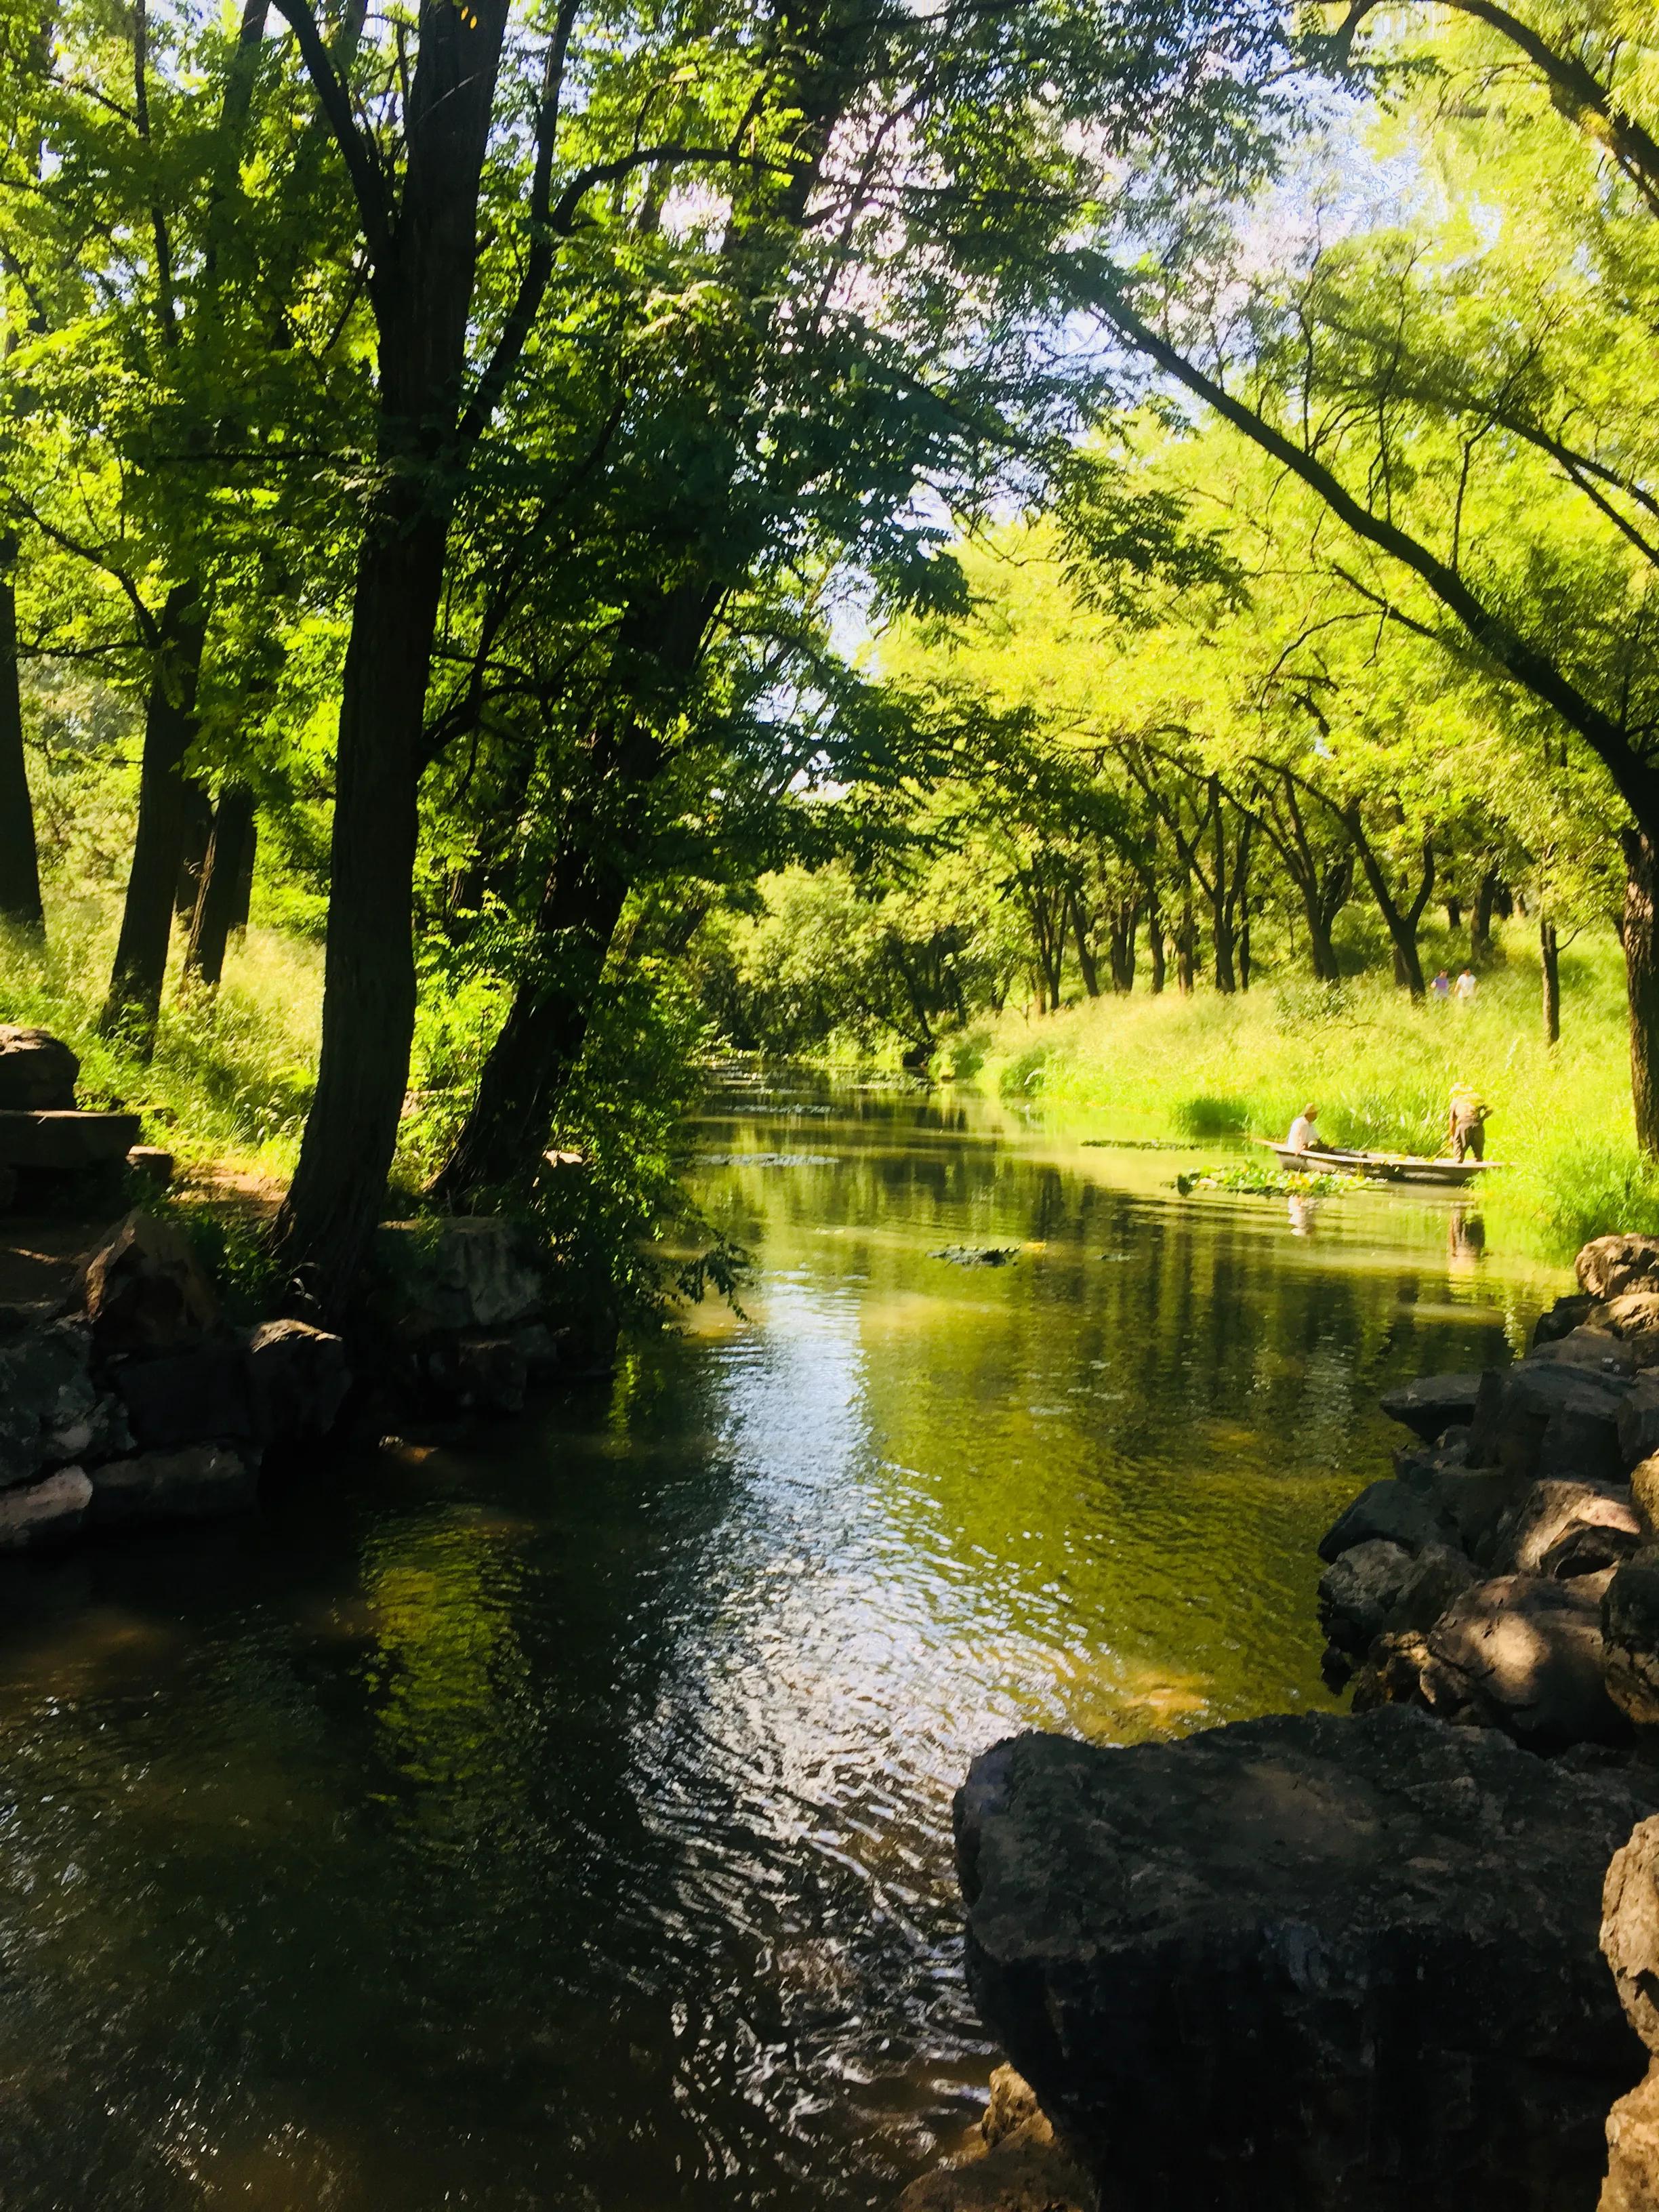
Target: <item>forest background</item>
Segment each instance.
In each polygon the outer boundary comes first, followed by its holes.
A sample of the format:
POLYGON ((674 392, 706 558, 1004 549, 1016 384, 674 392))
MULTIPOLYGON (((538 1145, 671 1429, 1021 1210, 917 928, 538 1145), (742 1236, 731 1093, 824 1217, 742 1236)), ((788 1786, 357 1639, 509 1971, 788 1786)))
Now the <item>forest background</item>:
POLYGON ((273 1301, 345 1310, 376 1218, 420 1206, 531 1209, 587 1288, 648 1307, 685 1235, 673 1133, 711 1048, 876 1059, 1105 1113, 1127 1133, 1272 1132, 1315 1092, 1334 1137, 1433 1149, 1453 1080, 1484 1089, 1522 1206, 1550 1240, 1659 1224, 1659 726, 1653 592, 1659 554, 1659 40, 1637 3, 1285 9, 1255 0, 635 6, 245 7, 6 4, 3 21, 0 872, 7 1018, 53 1027, 83 1053, 83 1097, 140 1104, 166 1141, 281 1198, 260 1261, 273 1301), (1470 965, 1474 1005, 1439 1004, 1427 976, 1470 965))

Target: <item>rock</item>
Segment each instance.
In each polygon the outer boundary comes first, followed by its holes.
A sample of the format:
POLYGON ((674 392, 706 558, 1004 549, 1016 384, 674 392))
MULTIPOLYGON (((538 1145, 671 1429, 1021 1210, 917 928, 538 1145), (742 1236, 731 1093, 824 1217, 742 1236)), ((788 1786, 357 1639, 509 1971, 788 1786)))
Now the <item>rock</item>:
POLYGON ((218 1324, 218 1304, 211 1285, 185 1238, 172 1226, 141 1211, 129 1214, 88 1262, 84 1281, 84 1303, 99 1356, 173 1352, 196 1343, 218 1324))
POLYGON ((1659 1548, 1644 1547, 1619 1565, 1608 1583, 1602 1601, 1604 1682, 1610 1698, 1636 1726, 1648 1728, 1659 1726, 1659 1548))
POLYGON ((380 1225, 374 1240, 374 1308, 380 1317, 403 1332, 495 1331, 537 1316, 546 1298, 546 1279, 531 1236, 516 1224, 495 1217, 449 1217, 380 1225))
POLYGON ((1504 1370, 1488 1370, 1483 1378, 1468 1439, 1469 1464, 1495 1467, 1516 1476, 1567 1475, 1587 1480, 1620 1479, 1626 1468, 1618 1434, 1619 1413, 1632 1385, 1622 1378, 1548 1360, 1528 1358, 1504 1370))
POLYGON ((0 1110, 0 1164, 21 1170, 70 1171, 120 1163, 140 1138, 140 1117, 135 1114, 82 1112, 74 1110, 28 1112, 0 1110))
POLYGON ((179 1452, 149 1452, 98 1467, 91 1470, 89 1527, 99 1531, 170 1521, 211 1519, 252 1507, 257 1498, 257 1467, 252 1461, 220 1444, 199 1444, 179 1452))
POLYGON ((1627 1720, 1604 1686, 1601 1605, 1607 1578, 1594 1574, 1559 1582, 1534 1576, 1509 1575, 1477 1584, 1456 1599, 1426 1632, 1427 1654, 1421 1701, 1426 1708, 1474 1725, 1500 1729, 1533 1750, 1549 1753, 1579 1743, 1618 1743, 1628 1735, 1627 1720))
POLYGON ((1479 1374, 1460 1373, 1427 1376, 1384 1391, 1378 1403, 1386 1416, 1413 1429, 1424 1441, 1433 1441, 1450 1425, 1472 1420, 1481 1379, 1479 1374))
POLYGON ((122 1360, 110 1370, 113 1387, 125 1408, 133 1437, 141 1447, 160 1449, 212 1441, 255 1440, 261 1433, 245 1347, 232 1340, 215 1340, 165 1358, 122 1360))
POLYGON ((1383 1711, 1358 1718, 1307 1715, 1237 1724, 1168 1743, 1109 1749, 1038 1735, 1001 1743, 976 1759, 955 1807, 969 1984, 981 2014, 1117 2212, 1463 2212, 1499 2203, 1509 2212, 1555 2212, 1590 2201, 1602 2167, 1605 2112, 1634 2081, 1640 2060, 1594 1949, 1602 1875, 1612 1850, 1659 1793, 1626 1771, 1566 1772, 1485 1731, 1445 1729, 1409 1711, 1383 1711))
POLYGON ((162 1148, 151 1146, 136 1145, 126 1154, 126 1164, 131 1171, 165 1190, 172 1182, 175 1164, 174 1156, 162 1148))
POLYGON ((980 1248, 952 1245, 932 1252, 928 1256, 964 1267, 1001 1267, 1010 1264, 1018 1258, 1020 1250, 1019 1246, 980 1248))
POLYGON ((1331 1563, 1356 1546, 1380 1539, 1415 1552, 1426 1544, 1443 1541, 1449 1529, 1431 1493, 1396 1479, 1372 1482, 1346 1509, 1320 1540, 1317 1556, 1331 1563))
POLYGON ((44 1030, 0 1024, 0 1110, 28 1112, 74 1109, 75 1088, 81 1066, 77 1057, 69 1046, 44 1030))
POLYGON ((1639 1369, 1659 1364, 1659 1285, 1652 1288, 1629 1291, 1593 1307, 1585 1325, 1618 1337, 1625 1345, 1639 1369))
POLYGON ((1003 2065, 992 2075, 990 2103, 966 2157, 911 2185, 899 2199, 899 2212, 1093 2212, 1096 2197, 1082 2171, 1060 2146, 1029 2085, 1010 2066, 1003 2065))
POLYGON ((427 1381, 444 1401, 460 1409, 490 1414, 512 1415, 523 1411, 529 1370, 525 1353, 514 1334, 491 1335, 472 1333, 446 1339, 433 1346, 424 1363, 427 1381))
POLYGON ((256 1431, 268 1442, 282 1444, 321 1440, 332 1429, 349 1389, 351 1379, 343 1339, 297 1320, 280 1319, 262 1323, 252 1331, 247 1345, 247 1370, 256 1431))
POLYGON ((1534 1326, 1532 1346, 1534 1349, 1564 1336, 1587 1321, 1598 1300, 1589 1292, 1577 1292, 1558 1298, 1551 1308, 1539 1316, 1534 1326))
POLYGON ((1490 1562, 1500 1574, 1542 1575, 1559 1580, 1604 1571, 1638 1548, 1642 1534, 1628 1494, 1622 1486, 1588 1484, 1555 1479, 1535 1482, 1502 1517, 1494 1537, 1490 1562))
POLYGON ((94 1491, 87 1475, 80 1467, 66 1467, 31 1485, 10 1488, 0 1493, 0 1551, 18 1551, 65 1541, 77 1534, 83 1523, 94 1491))
POLYGON ((1597 2212, 1653 2212, 1659 2204, 1659 2062, 1656 2062, 1636 2088, 1613 2104, 1607 2121, 1607 2167, 1597 2212))
POLYGON ((63 1320, 42 1323, 28 1315, 10 1314, 0 1319, 0 1489, 27 1481, 51 1467, 76 1457, 93 1440, 100 1397, 90 1373, 90 1337, 84 1327, 63 1320))
POLYGON ((1431 1502, 1449 1528, 1457 1546, 1474 1559, 1484 1559, 1499 1521, 1526 1486, 1524 1477, 1519 1480, 1495 1469, 1450 1469, 1434 1475, 1430 1489, 1431 1502))
POLYGON ((1603 1888, 1600 1945, 1628 2021, 1650 2052, 1659 2052, 1659 1820, 1649 1817, 1638 1824, 1607 1869, 1603 1888))
POLYGON ((1645 1544, 1659 1541, 1659 1452, 1638 1462, 1629 1474, 1632 1507, 1645 1544))
POLYGON ((1633 1348, 1617 1335, 1601 1328, 1584 1326, 1535 1348, 1528 1356, 1532 1360, 1578 1366, 1628 1379, 1636 1376, 1638 1363, 1633 1348))
POLYGON ((1582 1291, 1591 1294, 1599 1303, 1614 1299, 1634 1289, 1659 1288, 1659 1237, 1610 1234, 1587 1243, 1576 1256, 1575 1271, 1582 1291))
POLYGON ((1632 1468, 1659 1450, 1659 1374, 1644 1373, 1632 1384, 1620 1409, 1618 1425, 1620 1448, 1626 1467, 1632 1468))
POLYGON ((1388 1632, 1430 1628, 1457 1596, 1476 1581, 1476 1569, 1462 1554, 1441 1545, 1428 1545, 1414 1556, 1395 1544, 1372 1540, 1349 1549, 1328 1569, 1318 1585, 1319 1622, 1331 1644, 1352 1657, 1362 1657, 1377 1637, 1388 1632))
POLYGON ((557 1380, 562 1366, 559 1346, 551 1329, 544 1323, 538 1322, 520 1325, 511 1332, 512 1340, 524 1361, 528 1383, 544 1387, 557 1380))

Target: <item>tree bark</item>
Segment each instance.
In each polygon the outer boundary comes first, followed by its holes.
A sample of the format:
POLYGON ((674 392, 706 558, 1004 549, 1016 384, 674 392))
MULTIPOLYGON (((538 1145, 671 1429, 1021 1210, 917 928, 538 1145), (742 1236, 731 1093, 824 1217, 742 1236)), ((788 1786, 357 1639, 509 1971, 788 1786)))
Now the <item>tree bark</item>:
POLYGON ((1150 988, 1153 995, 1162 994, 1166 982, 1166 941, 1155 877, 1149 877, 1146 888, 1148 949, 1150 965, 1150 988))
POLYGON ((46 932, 34 819, 27 776, 21 712, 15 583, 9 569, 16 555, 15 538, 0 546, 0 557, 6 572, 0 574, 0 921, 44 943, 46 932))
POLYGON ((206 626, 206 611, 198 586, 188 580, 171 586, 163 606, 145 715, 137 817, 119 938, 100 1027, 105 1035, 121 1035, 146 1061, 153 1050, 166 970, 185 830, 185 783, 181 764, 196 732, 195 701, 206 626))
POLYGON ((1344 817, 1375 901, 1389 930, 1393 946, 1396 982, 1416 1000, 1426 994, 1416 934, 1424 912, 1432 892, 1437 858, 1431 841, 1425 839, 1419 887, 1410 903, 1403 908, 1395 899, 1355 805, 1344 817))
POLYGON ((1553 1047, 1559 1042, 1559 983, 1558 938, 1554 923, 1545 915, 1540 921, 1540 963, 1543 1021, 1547 1044, 1553 1047))
POLYGON ((1192 996, 1195 983, 1196 961, 1196 937, 1190 880, 1182 883, 1182 910, 1177 940, 1177 977, 1179 992, 1184 996, 1192 996))
POLYGON ((1659 931, 1656 923, 1656 902, 1659 898, 1659 840, 1638 830, 1626 829, 1620 833, 1626 872, 1622 932, 1629 1006, 1633 1110, 1638 1146, 1649 1157, 1659 1157, 1659 931))
POLYGON ((253 794, 246 784, 235 780, 225 785, 215 812, 211 834, 202 865, 199 890, 186 946, 185 969, 185 977, 216 988, 222 979, 227 945, 239 904, 244 852, 251 840, 253 821, 253 794))
POLYGON ((174 900, 176 919, 188 925, 194 915, 199 899, 203 872, 214 828, 214 805, 206 787, 194 778, 185 778, 181 808, 180 861, 174 900))
POLYGON ((1080 895, 1073 887, 1069 896, 1070 914, 1076 951, 1086 995, 1091 1000, 1100 996, 1098 972, 1093 951, 1089 940, 1089 932, 1080 895))
POLYGON ((1496 869, 1488 869, 1482 876, 1472 909, 1470 927, 1470 956, 1472 960, 1481 960, 1490 953, 1492 915, 1502 890, 1501 880, 1496 869))

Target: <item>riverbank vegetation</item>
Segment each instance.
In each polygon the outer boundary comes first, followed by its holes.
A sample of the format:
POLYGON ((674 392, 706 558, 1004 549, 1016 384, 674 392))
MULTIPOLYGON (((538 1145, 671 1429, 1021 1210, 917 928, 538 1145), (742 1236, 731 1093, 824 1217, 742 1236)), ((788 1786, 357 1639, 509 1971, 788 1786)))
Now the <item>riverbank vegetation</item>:
POLYGON ((1153 1062, 1183 1056, 1160 1127, 1202 1114, 1255 1126, 1320 1077, 1352 1131, 1417 1132, 1461 1060, 1417 1012, 1438 959, 1483 979, 1463 1031, 1495 1090, 1525 1066, 1531 1159, 1567 1133, 1604 1148, 1598 1188, 1633 1204, 1659 1152, 1659 731, 1652 605, 1659 537, 1650 337, 1659 288, 1654 28, 1633 0, 1510 16, 1122 0, 942 0, 939 8, 422 5, 405 20, 251 0, 240 17, 142 0, 131 10, 1 9, 0 911, 15 938, 1 1015, 67 1030, 94 1093, 140 1102, 187 1157, 234 1156, 277 1189, 271 1279, 307 1310, 342 1313, 386 1208, 527 1208, 629 1297, 641 1244, 673 1207, 669 1134, 709 1043, 986 1066, 1017 1091, 1112 1089, 1150 1126, 1153 1062), (1613 1048, 1620 942, 1632 1012, 1613 1048))

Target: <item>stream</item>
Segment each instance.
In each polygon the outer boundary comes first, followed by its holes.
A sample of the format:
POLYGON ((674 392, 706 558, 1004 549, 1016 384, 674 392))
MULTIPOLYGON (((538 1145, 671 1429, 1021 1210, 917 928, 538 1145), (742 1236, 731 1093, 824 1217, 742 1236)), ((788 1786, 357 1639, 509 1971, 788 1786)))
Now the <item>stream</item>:
POLYGON ((950 1841, 951 1796, 975 1751, 1023 1727, 1124 1744, 1268 1711, 1326 1707, 1313 1610, 1319 1533, 1399 1440, 1374 1403, 1392 1380, 1507 1357, 1561 1278, 1485 1249, 1478 1216, 1439 1195, 1371 1191, 1306 1205, 1174 1190, 1175 1174, 1214 1153, 1109 1147, 967 1097, 732 1081, 686 1133, 706 1210, 757 1256, 744 1316, 712 1305, 625 1355, 613 1379, 454 1449, 404 1446, 329 1471, 249 1522, 4 1569, 0 1585, 0 2198, 5 2212, 234 2206, 309 2212, 890 2209, 902 2185, 961 2142, 995 2059, 963 1990, 950 1841), (931 1255, 949 1246, 1018 1248, 1006 1266, 959 1266, 931 1255))

